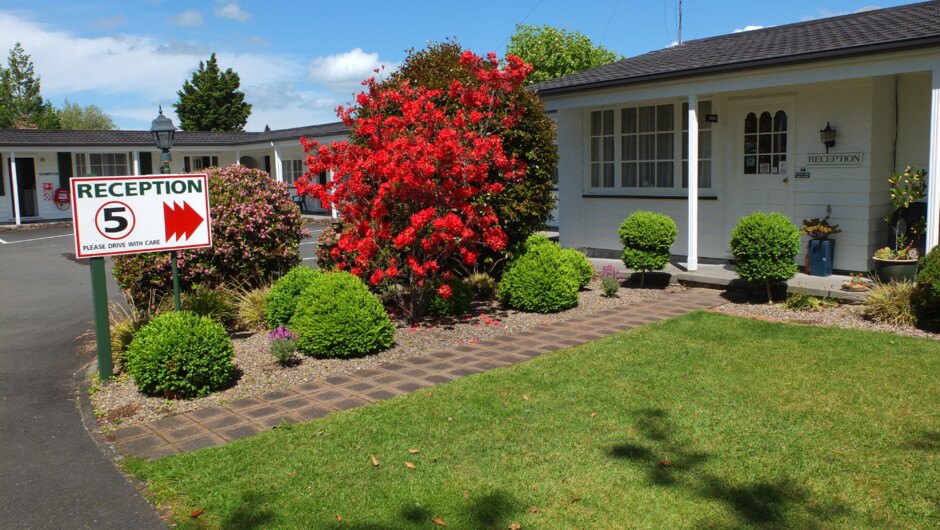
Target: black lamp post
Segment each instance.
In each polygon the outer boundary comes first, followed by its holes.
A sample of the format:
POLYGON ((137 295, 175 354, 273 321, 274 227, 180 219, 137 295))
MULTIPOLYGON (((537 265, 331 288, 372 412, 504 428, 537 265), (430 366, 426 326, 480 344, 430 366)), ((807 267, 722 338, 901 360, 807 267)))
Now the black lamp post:
POLYGON ((157 118, 153 120, 150 130, 156 145, 161 151, 162 173, 167 174, 172 173, 169 164, 171 160, 170 149, 173 145, 173 140, 176 127, 174 125, 171 120, 163 115, 162 106, 159 106, 159 114, 157 118))

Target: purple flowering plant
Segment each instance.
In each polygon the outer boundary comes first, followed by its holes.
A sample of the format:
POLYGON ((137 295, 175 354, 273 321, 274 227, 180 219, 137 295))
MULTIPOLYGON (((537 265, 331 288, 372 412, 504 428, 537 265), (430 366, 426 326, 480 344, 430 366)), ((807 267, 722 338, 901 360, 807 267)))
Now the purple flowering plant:
POLYGON ((291 331, 287 326, 279 326, 268 334, 270 342, 270 352, 277 362, 281 364, 287 364, 291 359, 296 351, 296 340, 300 337, 291 331))
POLYGON ((598 276, 601 278, 601 287, 604 297, 613 297, 617 295, 623 277, 613 265, 605 265, 602 269, 598 276))

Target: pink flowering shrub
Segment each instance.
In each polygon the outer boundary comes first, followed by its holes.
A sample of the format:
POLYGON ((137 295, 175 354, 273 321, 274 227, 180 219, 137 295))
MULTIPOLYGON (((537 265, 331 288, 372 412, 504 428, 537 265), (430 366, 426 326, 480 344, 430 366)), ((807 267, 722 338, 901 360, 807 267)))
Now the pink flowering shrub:
MULTIPOLYGON (((309 235, 303 227, 303 219, 285 184, 274 180, 266 172, 233 164, 227 168, 208 168, 210 209, 212 220, 213 247, 178 252, 177 262, 182 291, 197 283, 210 287, 226 284, 259 285, 288 271, 300 262, 298 250, 300 241, 309 235)), ((172 293, 172 268, 169 252, 121 255, 114 259, 114 278, 136 306, 145 307, 172 293)))

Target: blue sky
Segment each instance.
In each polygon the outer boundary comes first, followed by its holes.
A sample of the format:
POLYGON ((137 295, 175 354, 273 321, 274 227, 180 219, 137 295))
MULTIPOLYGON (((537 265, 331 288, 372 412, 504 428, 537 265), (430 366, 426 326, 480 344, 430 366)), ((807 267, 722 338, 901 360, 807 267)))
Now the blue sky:
MULTIPOLYGON (((271 0, 68 0, 0 0, 0 46, 4 64, 9 50, 19 41, 31 57, 42 83, 42 95, 60 107, 64 101, 102 107, 122 129, 148 129, 161 103, 173 121, 172 106, 184 81, 214 51, 222 68, 231 68, 239 74, 247 100, 255 106, 245 130, 260 131, 267 125, 277 129, 336 121, 335 106, 349 102, 361 83, 376 67, 396 68, 410 47, 420 49, 428 42, 452 37, 479 55, 493 50, 501 56, 516 24, 547 25, 580 31, 597 43, 629 57, 668 46, 677 39, 677 0, 630 1, 622 0, 476 0, 468 3, 431 0, 299 2, 271 0)), ((783 2, 720 0, 683 0, 683 40, 703 38, 751 28, 786 24, 854 12, 868 6, 889 7, 911 2, 876 0, 794 0, 783 2)))

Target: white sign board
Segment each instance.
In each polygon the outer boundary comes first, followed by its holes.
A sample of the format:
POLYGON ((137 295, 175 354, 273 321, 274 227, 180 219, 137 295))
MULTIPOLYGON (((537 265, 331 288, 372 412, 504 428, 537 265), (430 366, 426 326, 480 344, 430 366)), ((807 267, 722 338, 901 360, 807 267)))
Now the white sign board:
POLYGON ((202 174, 161 175, 71 178, 71 190, 76 257, 81 258, 148 252, 212 247, 207 175, 202 174))

